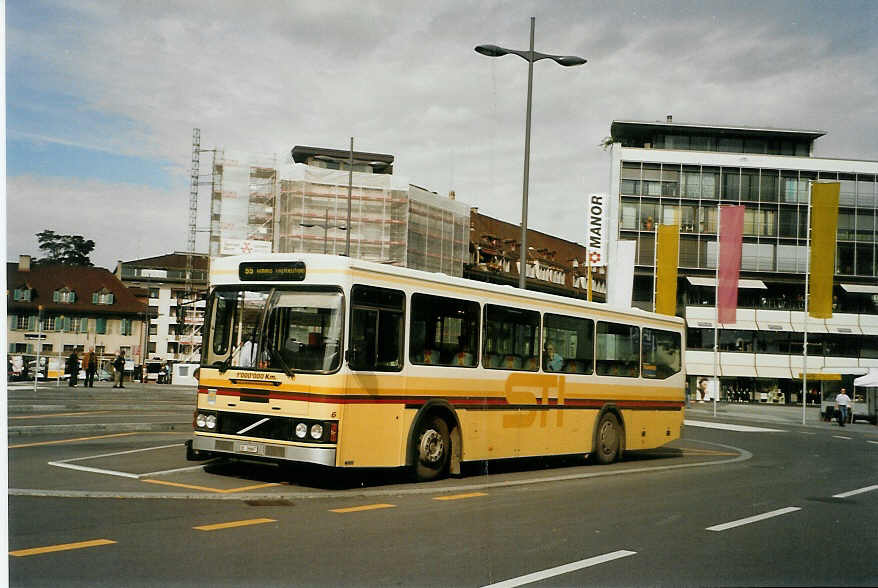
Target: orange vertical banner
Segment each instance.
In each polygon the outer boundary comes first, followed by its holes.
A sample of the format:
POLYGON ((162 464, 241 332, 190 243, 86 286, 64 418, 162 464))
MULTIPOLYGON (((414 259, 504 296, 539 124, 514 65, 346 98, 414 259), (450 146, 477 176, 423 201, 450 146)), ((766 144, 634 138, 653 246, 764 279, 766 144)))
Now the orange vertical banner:
POLYGON ((811 227, 809 291, 808 296, 809 316, 816 318, 832 318, 832 297, 838 216, 840 182, 816 182, 811 184, 811 202, 810 223, 811 227))
POLYGON ((676 315, 677 282, 679 251, 679 225, 660 225, 658 229, 657 240, 656 281, 655 312, 672 316, 676 315))

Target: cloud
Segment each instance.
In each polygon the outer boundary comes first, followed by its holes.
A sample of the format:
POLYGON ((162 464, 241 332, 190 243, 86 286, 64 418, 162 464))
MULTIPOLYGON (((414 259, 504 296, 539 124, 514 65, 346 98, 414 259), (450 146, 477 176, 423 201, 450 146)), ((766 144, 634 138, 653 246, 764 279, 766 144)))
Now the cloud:
POLYGON ((129 260, 177 251, 185 251, 188 234, 188 201, 174 192, 124 184, 112 184, 91 180, 79 180, 64 178, 44 178, 32 176, 16 176, 7 179, 7 254, 11 260, 24 253, 37 257, 42 256, 35 234, 47 228, 61 234, 80 235, 97 243, 90 259, 95 265, 113 270, 117 260, 129 260))
MULTIPOLYGON (((177 3, 76 1, 44 4, 45 18, 37 22, 8 6, 8 61, 18 74, 10 82, 74 97, 81 116, 97 113, 114 121, 94 132, 73 128, 15 130, 171 163, 173 173, 185 176, 190 162, 192 127, 201 128, 202 146, 284 154, 295 144, 346 149, 352 135, 358 150, 395 154, 395 173, 442 194, 455 189, 457 198, 504 220, 518 223, 521 203, 527 66, 515 55, 494 59, 475 54, 473 46, 487 42, 520 49, 527 48, 530 16, 536 14, 536 47, 544 52, 581 55, 589 60, 583 67, 563 68, 546 61, 534 65, 530 224, 536 229, 572 240, 583 239, 584 195, 608 190, 608 156, 598 147, 614 119, 657 120, 673 113, 675 121, 821 129, 830 133, 816 144, 820 155, 878 159, 878 46, 873 29, 878 7, 874 2, 695 2, 462 2, 422 3, 400 2, 261 2, 257 11, 245 2, 177 3)), ((137 211, 148 224, 156 213, 132 192, 122 207, 137 211)))

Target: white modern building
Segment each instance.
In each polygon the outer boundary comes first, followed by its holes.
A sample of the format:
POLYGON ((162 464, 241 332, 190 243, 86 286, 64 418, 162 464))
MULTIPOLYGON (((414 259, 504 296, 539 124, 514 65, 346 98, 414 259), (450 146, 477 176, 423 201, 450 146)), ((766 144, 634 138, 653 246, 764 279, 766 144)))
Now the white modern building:
POLYGON ((206 254, 175 252, 166 255, 118 263, 115 272, 117 278, 130 288, 142 288, 146 294, 150 315, 145 344, 145 361, 173 362, 198 362, 200 358, 201 332, 207 288, 208 259, 206 254))
POLYGON ((688 322, 687 365, 691 398, 698 379, 714 375, 715 284, 718 205, 733 204, 746 206, 737 322, 719 325, 719 374, 723 398, 732 401, 799 402, 802 388, 801 374, 805 372, 815 391, 832 392, 869 368, 878 366, 878 224, 878 162, 814 156, 814 143, 824 131, 675 123, 670 116, 664 122, 612 121, 610 201, 617 207, 611 214, 610 234, 635 243, 634 307, 653 309, 656 225, 680 222, 678 313, 688 322), (805 319, 804 304, 810 181, 837 180, 841 185, 834 287, 834 314, 830 320, 805 319), (803 343, 807 327, 808 359, 804 370, 803 343))

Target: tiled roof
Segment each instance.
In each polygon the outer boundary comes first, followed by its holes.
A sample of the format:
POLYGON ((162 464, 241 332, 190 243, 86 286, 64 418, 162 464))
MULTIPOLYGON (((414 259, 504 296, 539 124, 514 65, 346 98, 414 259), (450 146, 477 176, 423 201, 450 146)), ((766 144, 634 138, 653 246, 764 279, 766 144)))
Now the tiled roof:
POLYGON ((30 271, 19 271, 17 262, 9 262, 7 266, 7 308, 9 313, 20 311, 36 312, 38 305, 42 305, 44 313, 120 314, 139 314, 147 311, 147 305, 138 301, 134 294, 111 273, 104 268, 60 265, 31 265, 30 271), (77 299, 72 303, 53 302, 53 293, 66 287, 74 291, 77 299), (92 303, 92 294, 105 290, 114 295, 114 303, 109 305, 92 303), (25 285, 32 289, 32 299, 27 302, 13 300, 13 291, 25 285))

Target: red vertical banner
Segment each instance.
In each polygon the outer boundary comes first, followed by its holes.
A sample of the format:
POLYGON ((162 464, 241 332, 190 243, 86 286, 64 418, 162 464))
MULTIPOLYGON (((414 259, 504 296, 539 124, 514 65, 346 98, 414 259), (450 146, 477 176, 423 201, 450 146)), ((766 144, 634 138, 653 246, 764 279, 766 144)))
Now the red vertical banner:
POLYGON ((719 237, 717 296, 718 322, 726 324, 732 324, 736 322, 736 313, 738 293, 738 283, 742 254, 742 236, 745 206, 720 206, 719 223, 719 237))

